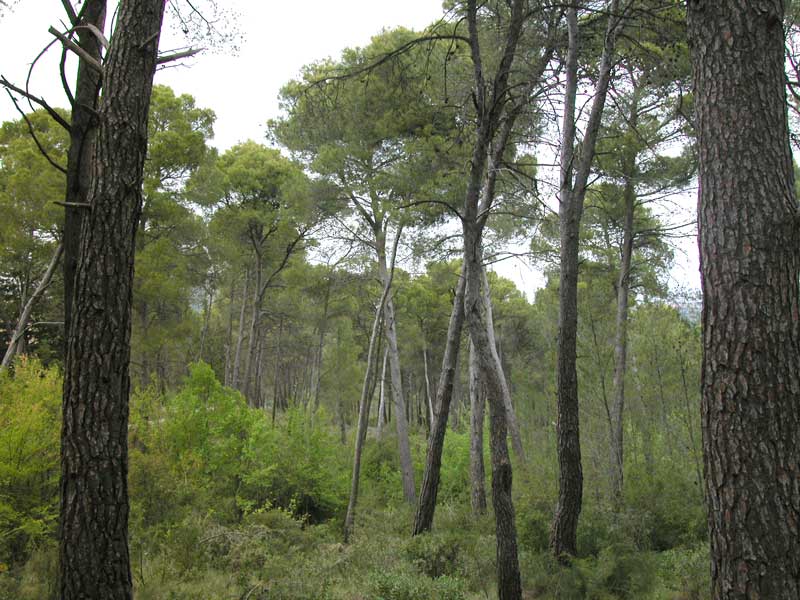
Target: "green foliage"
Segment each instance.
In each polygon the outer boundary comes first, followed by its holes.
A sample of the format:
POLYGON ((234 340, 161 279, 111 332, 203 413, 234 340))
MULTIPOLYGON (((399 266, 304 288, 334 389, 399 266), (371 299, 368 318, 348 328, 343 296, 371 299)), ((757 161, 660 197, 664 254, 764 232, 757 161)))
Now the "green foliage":
POLYGON ((370 590, 376 600, 425 600, 433 598, 440 600, 462 600, 466 598, 462 583, 458 580, 443 576, 433 580, 413 573, 403 572, 376 572, 370 580, 370 590))
POLYGON ((458 575, 461 569, 460 555, 462 551, 457 534, 424 533, 411 538, 406 547, 405 553, 410 562, 422 573, 432 578, 438 578, 445 575, 458 575))
POLYGON ((34 550, 47 542, 55 532, 58 509, 57 497, 59 466, 59 445, 61 394, 61 381, 57 368, 44 369, 38 360, 22 358, 15 363, 13 374, 0 372, 0 566, 7 567, 25 562, 34 550))

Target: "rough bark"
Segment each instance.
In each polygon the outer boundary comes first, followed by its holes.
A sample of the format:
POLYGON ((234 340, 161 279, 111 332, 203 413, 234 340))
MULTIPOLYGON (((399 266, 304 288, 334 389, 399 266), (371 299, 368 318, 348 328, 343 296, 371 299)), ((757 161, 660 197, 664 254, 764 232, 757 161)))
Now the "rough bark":
MULTIPOLYGON (((65 345, 70 328, 75 275, 80 247, 81 222, 87 209, 76 206, 87 202, 91 181, 91 168, 95 131, 98 124, 95 116, 98 105, 101 82, 100 74, 81 57, 79 61, 70 122, 70 146, 67 158, 66 189, 65 197, 64 248, 63 273, 64 285, 65 345)), ((106 14, 106 0, 86 0, 79 14, 81 25, 94 25, 100 32, 104 30, 106 14)), ((87 28, 77 29, 77 43, 88 55, 100 62, 102 54, 102 47, 96 36, 87 28)))
POLYGON ((487 507, 485 484, 485 470, 483 452, 483 435, 485 412, 485 390, 480 377, 479 367, 473 345, 470 342, 469 365, 469 391, 471 412, 470 419, 470 458, 471 506, 474 515, 481 515, 486 513, 487 507))
POLYGON ((566 13, 569 39, 565 70, 566 76, 565 105, 562 130, 559 216, 560 231, 559 330, 557 349, 557 448, 559 467, 559 495, 551 532, 550 546, 555 555, 561 559, 577 553, 577 526, 582 504, 583 479, 580 448, 578 383, 576 362, 577 354, 577 295, 580 223, 590 170, 593 161, 596 142, 610 78, 619 19, 619 1, 611 0, 609 4, 609 15, 594 96, 580 154, 576 156, 575 147, 576 135, 575 110, 578 81, 577 67, 579 44, 579 32, 576 8, 569 7, 566 13))
POLYGON ((9 367, 13 359, 19 350, 30 320, 34 305, 48 287, 60 260, 63 252, 63 243, 59 243, 43 276, 33 293, 27 298, 16 325, 11 335, 10 341, 0 365, 0 373, 9 367))
POLYGON ((477 360, 479 371, 485 387, 490 416, 490 444, 492 471, 492 501, 496 522, 498 597, 502 600, 521 598, 521 590, 514 510, 512 499, 512 470, 507 443, 508 430, 504 399, 505 378, 490 339, 486 319, 486 309, 481 292, 482 268, 482 252, 479 246, 480 233, 478 227, 464 224, 465 248, 464 256, 466 278, 465 301, 465 319, 477 360))
POLYGON ((115 31, 104 70, 104 92, 99 111, 99 124, 95 145, 89 198, 92 208, 83 220, 65 367, 61 461, 59 589, 62 600, 85 599, 109 600, 133 598, 128 543, 127 434, 128 415, 131 308, 135 238, 142 206, 141 183, 147 144, 147 119, 164 5, 163 0, 123 0, 120 4, 115 31))
POLYGON ((694 1, 688 3, 688 31, 692 54, 695 91, 695 123, 698 136, 700 190, 698 212, 703 299, 702 424, 706 494, 708 499, 711 558, 712 599, 795 599, 800 597, 800 320, 798 236, 798 212, 788 131, 784 65, 784 3, 775 0, 753 3, 738 0, 694 1))
POLYGON ((449 324, 441 372, 437 387, 433 424, 428 441, 426 460, 412 534, 416 535, 431 529, 435 510, 441 466, 441 460, 450 406, 452 399, 454 382, 457 375, 457 359, 459 351, 464 319, 464 302, 465 278, 462 270, 457 287, 449 324))

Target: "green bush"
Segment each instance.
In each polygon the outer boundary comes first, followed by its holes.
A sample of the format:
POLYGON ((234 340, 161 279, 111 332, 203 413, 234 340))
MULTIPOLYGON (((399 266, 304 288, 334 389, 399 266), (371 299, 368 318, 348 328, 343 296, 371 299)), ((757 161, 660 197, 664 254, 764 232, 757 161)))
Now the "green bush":
POLYGON ((369 581, 370 597, 376 600, 462 600, 466 599, 463 582, 455 578, 444 576, 434 579, 426 577, 421 577, 417 574, 399 571, 373 573, 369 581))
POLYGON ((533 552, 540 552, 544 551, 549 547, 550 517, 538 510, 534 509, 528 509, 519 512, 517 519, 517 524, 518 540, 521 547, 526 550, 533 552))
POLYGON ((461 565, 460 560, 461 548, 460 543, 454 534, 427 533, 413 536, 406 545, 405 552, 407 559, 422 573, 432 578, 436 578, 446 575, 457 575, 461 565))
POLYGON ((58 509, 58 495, 61 395, 61 376, 56 368, 45 369, 38 360, 21 357, 14 366, 13 375, 7 372, 0 374, 0 567, 4 569, 24 563, 36 548, 48 542, 54 536, 58 509))

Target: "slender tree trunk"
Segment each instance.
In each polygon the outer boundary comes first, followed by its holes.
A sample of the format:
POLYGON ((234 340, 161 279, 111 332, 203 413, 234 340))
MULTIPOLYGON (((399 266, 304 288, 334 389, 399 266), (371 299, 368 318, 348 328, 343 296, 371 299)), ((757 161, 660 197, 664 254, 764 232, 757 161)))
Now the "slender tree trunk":
POLYGON ((694 1, 688 3, 688 32, 692 55, 695 91, 695 113, 699 155, 699 238, 703 297, 702 428, 711 553, 712 599, 795 599, 800 598, 800 332, 798 208, 788 130, 784 64, 784 2, 773 0, 755 3, 728 0, 694 1))
POLYGON ((250 331, 248 345, 247 360, 245 374, 239 389, 245 396, 249 404, 253 405, 254 400, 253 395, 253 373, 255 369, 256 357, 261 331, 261 309, 263 301, 262 281, 263 275, 262 255, 256 253, 255 284, 253 292, 253 300, 250 324, 250 331))
POLYGON ((377 422, 377 428, 376 437, 380 440, 382 436, 382 430, 385 420, 385 392, 386 374, 388 359, 388 346, 384 352, 382 364, 380 385, 379 398, 379 404, 377 422))
POLYGON ((428 441, 425 468, 412 533, 416 535, 431 530, 436 504, 441 466, 441 460, 454 384, 457 373, 457 359, 459 351, 464 320, 464 305, 465 279, 463 268, 460 274, 448 327, 447 337, 440 376, 437 388, 433 426, 428 441))
POLYGON ((555 556, 562 560, 575 555, 577 548, 577 526, 582 504, 583 482, 579 428, 579 404, 577 366, 577 294, 580 225, 582 217, 584 200, 612 69, 616 38, 620 20, 618 0, 608 2, 609 14, 597 82, 580 155, 576 156, 575 148, 576 134, 575 113, 578 79, 577 73, 579 42, 578 17, 574 6, 566 10, 569 42, 565 69, 566 77, 565 105, 562 132, 559 217, 560 221, 560 239, 559 326, 557 368, 557 448, 559 467, 559 495, 551 532, 550 545, 555 556))
MULTIPOLYGON (((65 196, 64 251, 63 271, 64 287, 65 345, 71 323, 75 275, 80 247, 81 223, 87 209, 80 206, 87 203, 91 184, 92 154, 98 121, 95 115, 98 107, 101 78, 99 73, 88 65, 84 59, 79 59, 78 70, 71 113, 70 132, 70 146, 67 158, 66 192, 65 196)), ((106 14, 106 0, 85 0, 80 12, 81 18, 80 25, 93 25, 100 31, 104 30, 106 14)), ((102 46, 96 36, 86 26, 76 30, 78 45, 99 62, 102 55, 102 46)))
POLYGON ((316 360, 315 376, 313 388, 314 398, 314 408, 315 412, 319 408, 320 398, 320 392, 323 364, 323 355, 325 336, 327 332, 330 297, 333 273, 331 273, 328 279, 324 298, 323 315, 319 328, 319 334, 317 347, 316 360))
MULTIPOLYGON (((616 288, 617 296, 614 354, 615 364, 613 381, 614 389, 614 398, 611 410, 610 463, 611 487, 614 505, 619 508, 623 500, 624 463, 623 414, 625 402, 625 382, 627 358, 627 334, 631 269, 634 238, 633 224, 636 196, 634 181, 636 165, 634 155, 625 160, 625 184, 623 190, 623 199, 625 206, 623 225, 623 241, 619 274, 616 288)), ((638 120, 635 101, 629 120, 631 130, 636 130, 638 120)))
MULTIPOLYGON (((408 503, 413 504, 416 500, 413 466, 410 449, 406 401, 404 397, 393 301, 390 294, 386 299, 384 324, 389 356, 389 363, 393 396, 396 409, 395 421, 398 439, 398 446, 404 498, 408 503)), ((378 263, 381 280, 385 286, 390 282, 391 276, 387 267, 385 247, 385 231, 375 231, 375 237, 377 245, 378 263)), ((402 234, 398 230, 397 237, 402 234)))
POLYGON ((232 386, 232 345, 233 341, 232 336, 233 332, 234 310, 234 306, 235 286, 233 280, 231 283, 230 295, 229 316, 226 334, 225 354, 224 381, 225 386, 232 386))
POLYGON ((240 311, 239 320, 236 349, 234 357, 231 384, 231 388, 240 389, 240 368, 244 337, 245 320, 245 316, 247 301, 248 289, 250 281, 250 269, 246 268, 245 278, 240 311))
POLYGON ((485 470, 483 452, 483 436, 485 409, 485 390, 480 375, 480 371, 473 345, 470 341, 469 366, 469 390, 471 410, 470 421, 470 470, 471 492, 471 503, 473 514, 482 515, 486 513, 487 505, 485 486, 485 470))
POLYGON ((425 390, 425 396, 427 404, 427 419, 428 431, 430 432, 434 418, 433 400, 432 399, 430 379, 428 369, 428 360, 427 341, 423 339, 423 362, 424 368, 425 390))
MULTIPOLYGON (((507 382, 504 376, 502 390, 503 395, 502 397, 505 408, 505 412, 512 441, 512 446, 517 457, 524 465, 525 457, 521 439, 521 435, 513 406, 510 390, 507 382)), ((487 332, 491 346, 490 350, 492 353, 499 369, 503 370, 502 363, 499 353, 497 349, 498 345, 496 340, 490 291, 488 279, 485 267, 482 266, 481 275, 481 282, 483 293, 483 301, 485 305, 485 309, 487 332)))
POLYGON ((206 299, 206 303, 204 309, 204 313, 203 326, 201 331, 201 335, 197 358, 197 360, 202 360, 204 355, 204 350, 209 329, 211 312, 213 301, 213 290, 209 290, 206 299))
MULTIPOLYGON (((378 333, 390 292, 394 271, 397 247, 401 231, 398 231, 394 244, 388 276, 385 281, 382 295, 378 304, 373 322, 368 349, 365 374, 359 406, 358 426, 356 436, 350 495, 343 530, 343 540, 348 544, 354 528, 356 506, 358 497, 361 459, 368 426, 369 405, 374 388, 370 380, 373 375, 373 364, 377 350, 378 333)), ((344 422, 342 417, 342 440, 345 441, 344 422)))
POLYGON ((59 586, 61 599, 127 600, 133 597, 128 545, 128 524, 127 453, 131 308, 135 238, 142 206, 141 184, 147 145, 147 120, 164 6, 163 0, 122 0, 104 71, 104 92, 100 107, 89 197, 92 207, 82 225, 65 368, 61 461, 59 546, 60 550, 59 586))
POLYGON ((63 252, 63 243, 59 243, 43 276, 37 287, 25 303, 17 323, 12 333, 9 344, 0 365, 0 374, 9 367, 21 344, 31 316, 34 305, 48 287, 54 274, 63 252))

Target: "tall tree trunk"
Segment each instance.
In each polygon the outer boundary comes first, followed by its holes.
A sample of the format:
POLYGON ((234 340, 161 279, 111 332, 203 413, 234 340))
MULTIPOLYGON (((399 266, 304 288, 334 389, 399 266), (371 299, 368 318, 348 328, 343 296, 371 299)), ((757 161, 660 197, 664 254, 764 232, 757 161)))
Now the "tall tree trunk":
POLYGON ((380 440, 382 436, 382 430, 385 420, 385 392, 386 374, 388 359, 388 346, 384 352, 382 364, 380 385, 379 394, 379 404, 377 422, 376 438, 380 440))
POLYGON ((521 598, 521 589, 514 509, 512 499, 512 469, 507 445, 508 423, 504 399, 507 389, 505 378, 498 360, 497 353, 488 332, 487 310, 481 290, 482 278, 482 252, 480 246, 480 228, 464 220, 464 254, 466 281, 465 300, 465 318, 477 360, 480 376, 484 384, 490 412, 490 444, 492 471, 492 500, 496 521, 498 595, 501 600, 521 598))
POLYGON ((0 366, 0 374, 10 366, 11 362, 21 346, 32 312, 34 305, 48 287, 51 281, 63 252, 63 243, 59 243, 43 276, 37 287, 26 301, 16 325, 11 335, 10 341, 0 366))
POLYGON ((320 398, 320 392, 323 364, 323 355, 325 336, 327 332, 329 309, 333 272, 331 272, 328 278, 324 299, 322 320, 319 326, 319 333, 316 357, 315 374, 313 387, 314 401, 314 408, 315 412, 319 408, 320 398))
POLYGON ((428 364, 428 356, 427 341, 423 338, 423 361, 424 369, 425 391, 425 397, 427 405, 427 424, 429 433, 431 429, 434 417, 434 413, 428 364))
POLYGON ((442 454, 454 384, 457 374, 457 359, 460 347, 464 318, 464 296, 466 282, 462 268, 457 287, 449 323, 441 372, 437 388, 433 426, 428 441, 425 467, 415 517, 412 534, 416 535, 430 530, 432 526, 440 476, 442 454))
POLYGON ((204 351, 209 329, 211 312, 213 301, 213 289, 208 291, 205 304, 204 311, 203 326, 201 331, 201 335, 197 358, 196 360, 202 360, 204 355, 204 351))
MULTIPOLYGON (((378 304, 372 326, 367 355, 367 362, 359 405, 358 426, 356 436, 350 495, 343 530, 343 538, 345 543, 349 542, 354 528, 355 516, 359 487, 361 458, 367 431, 369 414, 369 405, 374 389, 371 380, 373 376, 373 365, 377 348, 378 335, 385 307, 389 297, 394 270, 397 248, 399 242, 401 231, 398 231, 394 244, 388 276, 384 284, 382 295, 378 304)), ((345 441, 344 420, 342 416, 342 440, 345 441)))
MULTIPOLYGON (((525 460, 524 450, 522 444, 521 435, 513 406, 510 390, 507 382, 504 376, 502 388, 502 399, 504 404, 508 427, 511 436, 513 449, 519 460, 524 464, 525 460)), ((485 267, 482 266, 481 279, 485 309, 487 332, 491 347, 490 349, 498 366, 501 371, 503 370, 502 363, 497 347, 498 347, 497 341, 495 335, 491 297, 488 279, 485 267)))
POLYGON ((224 382, 225 386, 231 386, 232 374, 232 352, 233 334, 234 308, 235 286, 233 280, 231 284, 229 302, 229 315, 226 333, 225 353, 224 382))
POLYGON ((245 316, 246 310, 248 289, 250 281, 250 270, 248 266, 245 273, 245 278, 242 296, 236 347, 233 364, 231 383, 231 388, 240 389, 240 368, 244 337, 245 323, 245 316))
POLYGON ((247 359, 244 377, 239 388, 246 398, 249 405, 253 405, 254 401, 253 394, 253 375, 255 367, 256 358, 261 332, 261 310, 263 299, 262 285, 263 271, 262 258, 260 254, 256 252, 255 283, 253 292, 252 309, 250 323, 250 331, 248 345, 247 359))
MULTIPOLYGON (((98 125, 97 112, 101 82, 101 75, 83 59, 79 59, 74 98, 71 109, 70 136, 70 146, 67 158, 64 235, 64 259, 63 263, 64 297, 65 345, 68 337, 72 315, 72 306, 74 291, 74 282, 80 248, 81 222, 87 209, 80 206, 87 204, 91 181, 92 157, 95 133, 98 125)), ((86 0, 80 12, 80 22, 71 24, 85 26, 77 29, 78 45, 99 62, 101 58, 103 49, 100 42, 87 26, 94 26, 100 31, 104 30, 106 14, 106 0, 86 0)))
MULTIPOLYGON (((636 195, 634 179, 636 167, 635 154, 626 158, 625 165, 623 199, 625 206, 623 225, 623 241, 618 279, 616 287, 617 297, 617 306, 615 328, 614 358, 615 362, 613 381, 614 389, 614 399, 611 409, 610 464, 611 487, 614 506, 620 508, 623 498, 624 462, 623 427, 625 399, 625 382, 627 358, 627 335, 631 268, 633 252, 634 236, 633 226, 636 195)), ((634 92, 634 103, 628 122, 630 129, 636 131, 638 117, 634 92)))
MULTIPOLYGON (((388 350, 392 392, 396 409, 395 421, 398 439, 398 446, 404 498, 408 503, 413 504, 416 500, 413 466, 410 449, 408 421, 406 413, 406 402, 404 398, 394 308, 393 301, 390 294, 386 299, 384 324, 388 350)), ((384 286, 390 285, 391 275, 387 266, 385 247, 385 231, 376 231, 375 235, 378 258, 379 275, 384 286)), ((399 239, 401 230, 396 234, 399 239)))
POLYGON ((699 238, 703 297, 702 424, 706 491, 708 503, 713 599, 795 599, 800 597, 800 328, 798 209, 788 130, 784 64, 784 3, 775 0, 753 3, 730 0, 694 1, 688 3, 688 34, 692 51, 699 158, 699 238))
POLYGON ((131 310, 135 237, 142 205, 142 175, 147 146, 148 113, 164 6, 163 0, 122 0, 111 45, 104 67, 104 92, 100 107, 89 197, 92 207, 83 222, 72 309, 72 320, 68 335, 64 385, 60 497, 60 555, 59 584, 61 599, 132 599, 132 584, 128 545, 128 525, 127 452, 131 310))
POLYGON ((470 470, 471 492, 471 505, 473 514, 478 515, 486 514, 487 504, 485 486, 485 470, 483 452, 483 435, 485 411, 485 390, 480 375, 480 371, 473 345, 470 341, 469 364, 469 390, 471 410, 470 421, 470 470))
POLYGON ((612 69, 616 38, 621 18, 618 0, 610 0, 608 21, 595 92, 579 157, 575 153, 576 132, 575 113, 578 79, 579 28, 576 7, 567 7, 568 51, 565 69, 566 75, 565 105, 563 120, 560 165, 560 196, 559 208, 560 232, 559 331, 557 348, 557 448, 559 467, 559 495, 550 537, 551 548, 556 557, 563 560, 577 553, 577 526, 582 504, 583 482, 579 428, 579 405, 577 367, 577 293, 580 225, 582 217, 584 200, 612 69))

